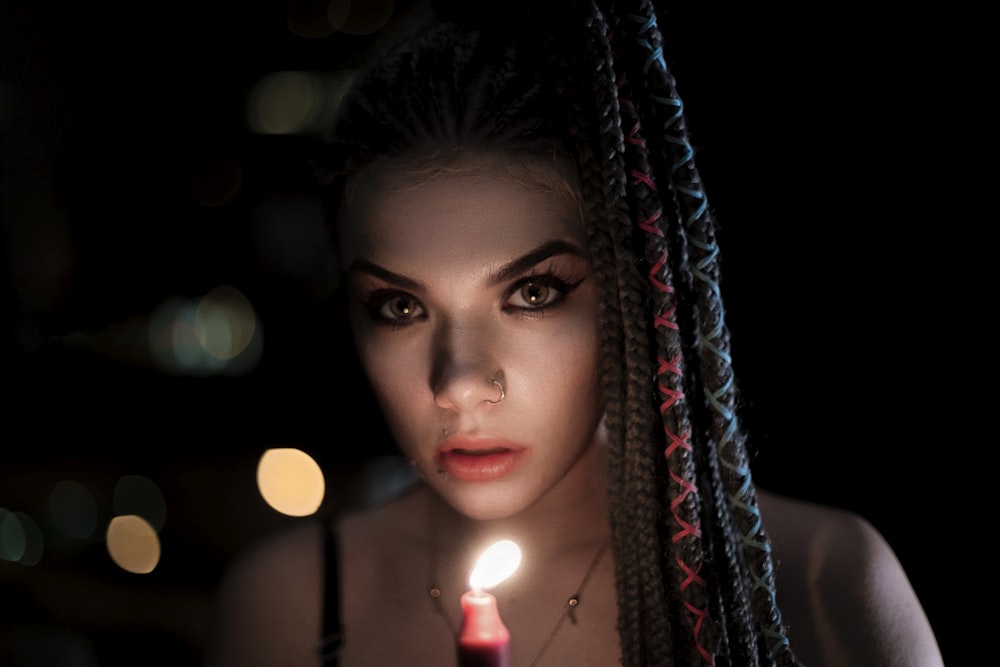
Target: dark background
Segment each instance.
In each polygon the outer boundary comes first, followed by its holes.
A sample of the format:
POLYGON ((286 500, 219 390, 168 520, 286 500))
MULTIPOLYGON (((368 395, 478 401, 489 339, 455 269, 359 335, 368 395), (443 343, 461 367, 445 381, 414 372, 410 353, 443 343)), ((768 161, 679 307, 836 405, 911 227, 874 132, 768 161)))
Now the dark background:
MULTIPOLYGON (((150 575, 130 575, 113 566, 98 539, 87 545, 63 545, 53 536, 38 566, 0 562, 0 642, 34 645, 39 664, 64 664, 49 655, 92 656, 94 664, 196 664, 204 636, 211 595, 227 559, 259 535, 295 520, 270 511, 255 493, 254 465, 266 446, 300 446, 322 463, 331 481, 324 512, 350 500, 377 433, 347 398, 357 377, 334 361, 344 338, 331 315, 318 213, 303 196, 310 184, 299 137, 255 135, 244 122, 245 95, 260 77, 277 70, 333 71, 372 44, 365 36, 299 37, 288 28, 287 17, 306 10, 308 2, 184 2, 103 7, 55 0, 5 2, 0 10, 0 164, 4 261, 2 355, 4 385, 0 507, 36 515, 44 531, 46 495, 57 480, 75 479, 106 495, 121 475, 145 474, 162 488, 168 506, 161 565, 150 575), (195 297, 222 283, 236 286, 253 301, 265 333, 264 357, 251 373, 237 377, 175 377, 132 357, 116 332, 173 295, 195 297), (198 204, 193 189, 201 169, 228 158, 243 168, 240 194, 217 207, 198 204)), ((948 333, 928 315, 940 289, 929 187, 921 170, 930 158, 913 142, 916 50, 894 19, 842 5, 788 12, 752 4, 672 6, 661 25, 668 37, 667 58, 678 78, 709 199, 721 220, 725 295, 759 484, 777 491, 858 511, 885 534, 909 574, 949 662, 959 649, 938 547, 944 520, 939 450, 950 423, 935 396, 950 389, 932 354, 948 333)))

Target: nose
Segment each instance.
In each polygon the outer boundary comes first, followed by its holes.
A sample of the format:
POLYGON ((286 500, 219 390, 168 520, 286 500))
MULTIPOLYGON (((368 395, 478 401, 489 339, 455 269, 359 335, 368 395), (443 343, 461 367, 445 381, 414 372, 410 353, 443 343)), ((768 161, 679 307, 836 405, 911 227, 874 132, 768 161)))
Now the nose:
POLYGON ((430 381, 438 407, 454 410, 471 410, 483 405, 497 404, 505 395, 502 372, 498 363, 498 343, 491 327, 487 323, 453 320, 442 324, 435 334, 435 350, 430 381))

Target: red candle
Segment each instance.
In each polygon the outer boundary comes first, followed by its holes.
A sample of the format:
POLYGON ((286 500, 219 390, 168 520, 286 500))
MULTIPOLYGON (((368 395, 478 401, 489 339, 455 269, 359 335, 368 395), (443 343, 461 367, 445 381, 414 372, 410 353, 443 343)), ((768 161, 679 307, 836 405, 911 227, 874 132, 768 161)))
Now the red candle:
POLYGON ((510 656, 510 634, 500 617, 495 596, 482 590, 472 590, 463 594, 461 600, 463 620, 458 639, 458 662, 460 667, 509 667, 511 663, 510 656))
POLYGON ((501 540, 490 547, 482 554, 470 577, 470 590, 463 594, 461 600, 463 618, 457 642, 459 667, 510 667, 510 634, 500 616, 495 596, 487 592, 486 588, 494 586, 509 577, 520 563, 521 553, 516 544, 508 540, 501 540))

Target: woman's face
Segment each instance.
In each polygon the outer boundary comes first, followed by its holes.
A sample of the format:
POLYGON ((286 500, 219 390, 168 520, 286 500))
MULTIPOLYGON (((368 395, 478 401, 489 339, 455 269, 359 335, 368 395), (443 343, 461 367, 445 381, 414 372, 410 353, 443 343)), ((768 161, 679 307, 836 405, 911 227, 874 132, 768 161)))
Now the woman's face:
POLYGON ((447 173, 419 181, 400 170, 377 170, 367 175, 342 219, 340 234, 341 259, 347 271, 351 319, 362 365, 370 379, 397 443, 433 487, 461 512, 478 519, 503 518, 522 511, 566 479, 593 445, 603 410, 599 386, 598 351, 598 295, 586 251, 586 238, 578 208, 566 188, 550 191, 512 179, 497 163, 474 170, 447 173))

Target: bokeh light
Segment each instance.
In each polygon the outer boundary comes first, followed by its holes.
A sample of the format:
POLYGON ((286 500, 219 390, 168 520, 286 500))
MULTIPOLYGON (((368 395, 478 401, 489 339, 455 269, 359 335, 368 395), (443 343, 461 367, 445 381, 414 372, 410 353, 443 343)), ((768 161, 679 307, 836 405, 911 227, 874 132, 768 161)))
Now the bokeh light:
POLYGON ((165 497, 157 485, 147 477, 140 475, 127 475, 120 478, 115 486, 113 494, 113 508, 116 515, 135 515, 143 517, 157 533, 161 531, 166 520, 167 510, 165 497))
POLYGON ((257 469, 257 479, 258 489, 265 501, 278 512, 291 516, 307 516, 315 513, 321 505, 325 495, 325 480, 322 470, 316 461, 306 453, 296 448, 272 448, 264 452, 260 459, 257 469))
POLYGON ((223 285, 213 290, 200 300, 195 310, 194 330, 199 342, 208 353, 222 360, 229 361, 245 351, 251 343, 256 327, 256 320, 253 307, 244 295, 233 287, 223 285))
POLYGON ((368 504, 378 504, 391 497, 420 478, 415 468, 407 458, 396 455, 387 455, 374 457, 364 465, 360 473, 360 493, 364 502, 368 504))
POLYGON ((0 508, 0 559, 27 565, 36 565, 41 559, 44 552, 44 538, 37 522, 24 512, 0 508))
POLYGON ((250 90, 247 107, 247 119, 250 127, 255 133, 273 135, 283 135, 301 133, 308 129, 321 112, 324 98, 324 89, 318 77, 310 73, 295 71, 282 71, 272 73, 259 80, 250 90))
POLYGON ((338 69, 328 72, 279 71, 264 75, 251 87, 246 99, 245 115, 249 129, 254 133, 266 135, 307 135, 319 133, 331 125, 348 87, 356 73, 354 69, 338 69))
POLYGON ((242 375, 253 369, 261 358, 263 341, 255 310, 245 295, 234 287, 223 285, 196 300, 173 297, 164 301, 157 307, 150 320, 148 336, 152 356, 156 365, 165 372, 176 375, 242 375))
POLYGON ((81 540, 87 540, 95 535, 98 525, 98 504, 92 493, 80 483, 70 480, 63 480, 54 485, 49 496, 49 511, 51 519, 56 528, 69 537, 81 540))
POLYGON ((0 507, 0 558, 9 561, 17 562, 24 553, 26 539, 20 522, 11 511, 0 507))
POLYGON ((121 568, 131 573, 146 574, 153 571, 159 562, 161 552, 159 539, 156 531, 145 519, 136 515, 121 515, 113 518, 109 523, 106 535, 106 547, 113 561, 121 568))

